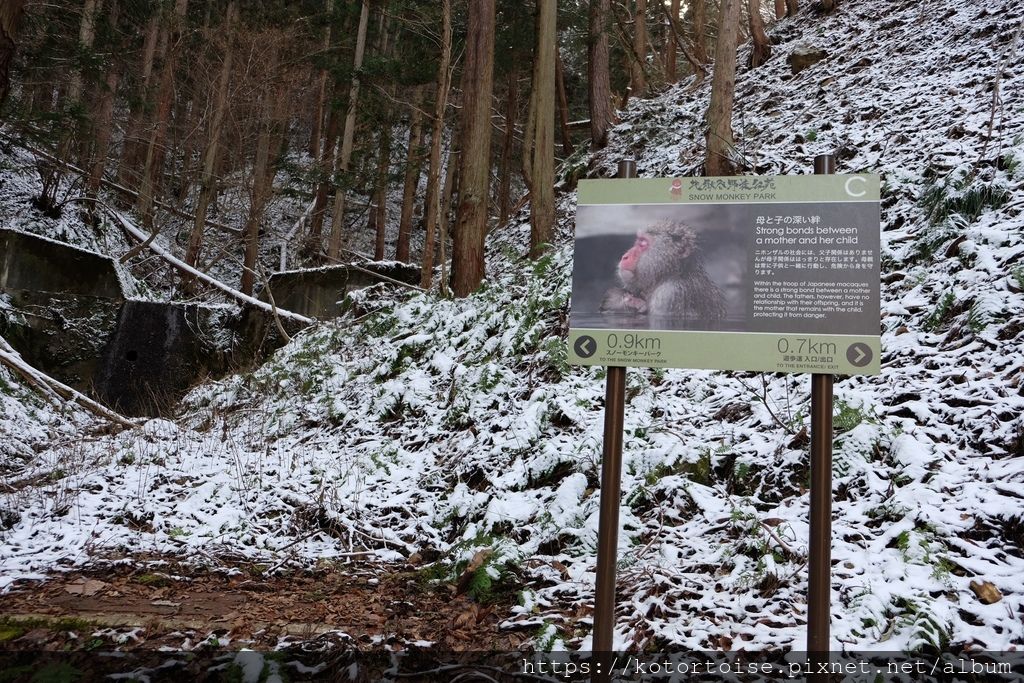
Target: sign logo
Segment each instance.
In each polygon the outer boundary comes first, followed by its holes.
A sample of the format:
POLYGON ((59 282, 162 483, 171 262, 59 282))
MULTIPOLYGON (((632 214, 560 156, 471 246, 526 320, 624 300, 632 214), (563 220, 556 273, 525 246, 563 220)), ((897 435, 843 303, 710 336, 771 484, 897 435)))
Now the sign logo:
POLYGON ((866 195, 866 191, 861 185, 861 189, 857 190, 853 189, 853 184, 856 182, 866 185, 867 182, 865 178, 858 176, 852 176, 845 181, 845 191, 852 197, 861 197, 866 195))
POLYGON ((847 359, 854 367, 863 367, 872 361, 873 354, 870 348, 867 344, 860 342, 849 345, 846 354, 847 359))
POLYGON ((577 355, 582 358, 589 358, 594 355, 597 349, 597 343, 595 339, 588 335, 583 335, 576 339, 574 346, 574 350, 577 355))

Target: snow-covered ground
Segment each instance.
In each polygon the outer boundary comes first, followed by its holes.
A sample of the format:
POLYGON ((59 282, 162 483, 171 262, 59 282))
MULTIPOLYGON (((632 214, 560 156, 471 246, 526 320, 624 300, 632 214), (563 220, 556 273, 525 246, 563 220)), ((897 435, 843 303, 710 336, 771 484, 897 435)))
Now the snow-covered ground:
MULTIPOLYGON (((417 555, 453 566, 489 547, 485 569, 494 587, 526 583, 508 621, 537 625, 545 646, 587 648, 593 590, 604 385, 602 370, 571 368, 565 362, 573 197, 563 196, 557 251, 534 265, 522 259, 529 225, 507 227, 490 243, 489 282, 478 294, 458 302, 368 290, 359 295, 360 316, 311 327, 255 371, 198 386, 185 400, 179 417, 115 435, 66 438, 78 428, 20 390, 3 373, 1 429, 18 445, 4 461, 0 513, 0 583, 104 559, 169 552, 213 564, 222 556, 301 565, 371 549, 385 562, 417 555)), ((814 154, 836 151, 841 172, 870 171, 883 175, 883 373, 878 377, 837 378, 833 544, 833 646, 851 649, 899 650, 946 644, 1001 651, 1024 646, 1024 293, 1024 71, 1021 67, 1023 7, 1014 0, 927 3, 845 0, 834 15, 803 14, 771 26, 774 56, 765 67, 737 75, 736 147, 757 173, 808 173, 814 154), (792 76, 785 56, 804 44, 826 50, 826 60, 792 76)), ((695 650, 803 647, 806 608, 808 377, 676 370, 630 370, 628 378, 617 645, 639 648, 673 645, 695 650)), ((622 156, 636 156, 641 176, 681 176, 699 167, 708 83, 691 93, 684 82, 657 98, 633 104, 594 165, 606 176, 622 156)))

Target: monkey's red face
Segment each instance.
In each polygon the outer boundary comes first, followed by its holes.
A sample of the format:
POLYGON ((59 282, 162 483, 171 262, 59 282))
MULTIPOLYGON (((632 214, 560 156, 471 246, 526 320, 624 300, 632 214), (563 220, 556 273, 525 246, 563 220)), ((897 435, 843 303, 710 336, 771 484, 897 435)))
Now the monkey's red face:
POLYGON ((618 267, 618 272, 623 284, 627 284, 635 278, 637 265, 643 254, 646 253, 650 246, 650 240, 644 232, 638 232, 636 239, 632 247, 625 252, 621 258, 618 267))

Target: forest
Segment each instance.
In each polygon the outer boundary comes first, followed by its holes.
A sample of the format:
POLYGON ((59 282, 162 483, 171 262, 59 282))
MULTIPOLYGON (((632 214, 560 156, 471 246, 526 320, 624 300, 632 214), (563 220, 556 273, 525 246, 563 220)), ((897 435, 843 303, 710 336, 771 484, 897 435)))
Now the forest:
MULTIPOLYGON (((834 377, 830 650, 884 661, 965 661, 997 667, 927 680, 1011 680, 1024 663, 1024 519, 1024 7, 1014 0, 529 0, 148 0, 2 0, 0 7, 0 664, 17 681, 64 670, 78 676, 131 672, 137 679, 218 671, 230 680, 328 680, 350 666, 355 680, 538 680, 519 662, 573 664, 573 680, 590 680, 578 657, 597 649, 594 621, 607 369, 572 363, 569 316, 580 301, 570 279, 592 254, 574 249, 580 182, 614 178, 628 159, 641 179, 812 175, 816 156, 831 155, 838 173, 880 176, 880 374, 834 377), (119 652, 128 659, 99 661, 91 651, 119 652)), ((799 373, 633 368, 626 375, 613 649, 641 657, 620 680, 644 680, 645 655, 713 653, 735 663, 755 652, 786 680, 785 656, 806 650, 811 419, 810 377, 799 373)), ((649 302, 620 291, 610 306, 646 313, 649 302)), ((701 292, 705 311, 725 315, 713 285, 701 292)))
POLYGON ((4 118, 19 140, 53 151, 54 160, 39 170, 41 190, 35 201, 40 212, 56 214, 67 199, 67 174, 77 173, 84 206, 72 206, 95 217, 101 189, 138 214, 140 227, 151 233, 172 225, 187 265, 205 270, 211 260, 235 268, 239 291, 252 294, 259 257, 279 235, 264 226, 278 205, 299 202, 303 224, 289 234, 292 265, 334 263, 350 251, 422 265, 421 287, 435 285, 465 297, 484 279, 483 244, 491 217, 502 227, 516 210, 529 206, 532 230, 530 252, 536 258, 553 239, 555 187, 568 188, 587 168, 587 151, 605 147, 616 110, 692 76, 692 88, 711 76, 711 56, 719 51, 718 85, 709 104, 709 175, 732 174, 743 164, 732 156, 731 94, 737 41, 752 36, 757 50, 748 59, 756 67, 771 55, 764 22, 796 14, 797 3, 690 3, 684 16, 678 3, 626 6, 609 3, 437 3, 433 2, 293 3, 96 2, 49 5, 25 12, 24 3, 8 3, 5 31, 18 46, 18 61, 6 57, 5 94, 16 84, 4 118), (244 224, 225 227, 215 218, 232 199, 245 209, 244 224), (433 267, 451 254, 443 285, 434 283, 433 267))

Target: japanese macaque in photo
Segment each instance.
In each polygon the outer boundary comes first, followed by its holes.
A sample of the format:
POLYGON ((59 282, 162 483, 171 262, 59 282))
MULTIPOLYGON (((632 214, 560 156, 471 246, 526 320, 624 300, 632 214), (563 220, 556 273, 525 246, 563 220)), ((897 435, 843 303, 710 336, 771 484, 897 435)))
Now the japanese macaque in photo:
POLYGON ((667 221, 639 230, 634 245, 624 253, 618 264, 617 273, 620 286, 609 288, 601 305, 601 312, 639 314, 683 320, 719 321, 725 316, 725 303, 723 294, 707 275, 697 247, 696 235, 692 228, 681 222, 667 221))

